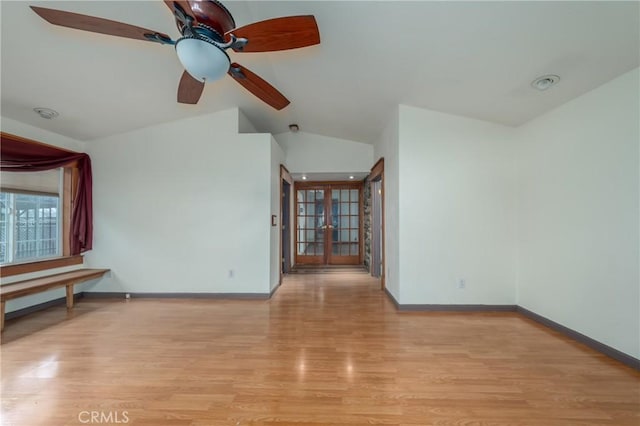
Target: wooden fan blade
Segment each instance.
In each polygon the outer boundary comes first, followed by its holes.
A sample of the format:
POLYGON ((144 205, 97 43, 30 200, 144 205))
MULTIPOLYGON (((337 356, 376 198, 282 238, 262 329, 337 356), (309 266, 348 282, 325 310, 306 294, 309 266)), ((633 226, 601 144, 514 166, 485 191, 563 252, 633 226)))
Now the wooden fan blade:
POLYGON ((241 65, 236 63, 232 63, 228 72, 231 77, 250 92, 277 110, 281 110, 289 104, 289 100, 276 89, 260 77, 241 65))
POLYGON ((225 35, 227 38, 231 34, 239 38, 245 38, 249 42, 241 49, 233 49, 237 52, 260 52, 286 50, 310 46, 320 43, 320 36, 315 18, 311 15, 295 16, 277 18, 258 22, 228 31, 225 35))
POLYGON ((76 29, 103 34, 123 37, 148 41, 154 41, 145 37, 145 34, 157 34, 162 37, 171 40, 168 35, 144 28, 110 20, 64 11, 33 6, 30 6, 34 12, 51 24, 76 29))
POLYGON ((177 95, 177 102, 185 104, 197 104, 200 98, 204 88, 204 82, 201 82, 195 79, 186 71, 184 71, 179 83, 177 95))

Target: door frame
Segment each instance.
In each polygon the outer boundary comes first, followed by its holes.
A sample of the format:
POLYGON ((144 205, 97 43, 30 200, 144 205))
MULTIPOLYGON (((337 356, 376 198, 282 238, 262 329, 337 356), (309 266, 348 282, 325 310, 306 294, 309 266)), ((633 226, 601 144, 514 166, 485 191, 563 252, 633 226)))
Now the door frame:
MULTIPOLYGON (((298 235, 297 231, 298 227, 298 214, 296 206, 297 198, 297 191, 300 189, 307 189, 316 188, 325 190, 325 198, 328 193, 331 197, 331 190, 334 189, 333 186, 337 186, 341 189, 359 189, 358 205, 359 209, 358 240, 358 265, 362 265, 364 257, 364 222, 363 187, 366 181, 357 181, 349 180, 347 181, 306 181, 302 182, 296 181, 293 188, 292 198, 294 206, 293 212, 295 233, 293 237, 294 245, 294 253, 295 263, 298 264, 298 235)), ((324 262, 320 263, 322 265, 329 264, 330 252, 332 248, 328 243, 325 236, 325 247, 324 262)), ((329 216, 332 213, 328 212, 329 216)))
POLYGON ((386 270, 385 266, 386 264, 385 225, 385 191, 384 168, 384 157, 381 157, 373 166, 367 180, 367 184, 371 185, 373 181, 376 181, 380 180, 381 184, 381 247, 381 290, 386 290, 386 270))

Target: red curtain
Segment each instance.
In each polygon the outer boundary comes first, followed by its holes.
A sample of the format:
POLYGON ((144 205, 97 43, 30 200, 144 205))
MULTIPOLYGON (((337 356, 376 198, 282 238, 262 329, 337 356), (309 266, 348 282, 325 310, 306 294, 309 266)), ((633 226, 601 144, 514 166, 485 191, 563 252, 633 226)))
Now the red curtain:
POLYGON ((72 209, 70 247, 72 255, 77 255, 92 248, 92 178, 90 157, 86 154, 74 152, 24 139, 10 135, 2 134, 0 148, 0 170, 12 172, 28 172, 41 171, 64 167, 76 162, 79 170, 76 194, 72 209))

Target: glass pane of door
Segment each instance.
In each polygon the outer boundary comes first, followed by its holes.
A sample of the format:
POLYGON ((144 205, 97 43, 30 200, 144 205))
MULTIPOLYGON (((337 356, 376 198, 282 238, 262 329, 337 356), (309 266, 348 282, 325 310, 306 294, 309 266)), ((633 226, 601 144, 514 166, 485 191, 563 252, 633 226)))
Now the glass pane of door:
POLYGON ((330 241, 331 247, 329 263, 340 264, 354 264, 359 262, 360 248, 360 190, 351 188, 336 188, 334 187, 331 192, 331 210, 330 241))
POLYGON ((296 251, 298 260, 302 263, 324 263, 325 235, 325 228, 326 222, 324 202, 324 189, 298 189, 296 193, 297 238, 296 251))

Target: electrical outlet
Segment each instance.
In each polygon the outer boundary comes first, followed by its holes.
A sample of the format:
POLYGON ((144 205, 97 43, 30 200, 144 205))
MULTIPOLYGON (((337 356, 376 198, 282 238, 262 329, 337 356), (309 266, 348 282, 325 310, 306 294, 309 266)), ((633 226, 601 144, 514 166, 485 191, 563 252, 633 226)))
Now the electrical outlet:
POLYGON ((230 269, 228 273, 228 278, 230 278, 230 279, 234 277, 234 270, 232 269, 230 269))
POLYGON ((466 280, 464 279, 460 279, 458 282, 458 288, 461 289, 465 289, 466 287, 466 280))

